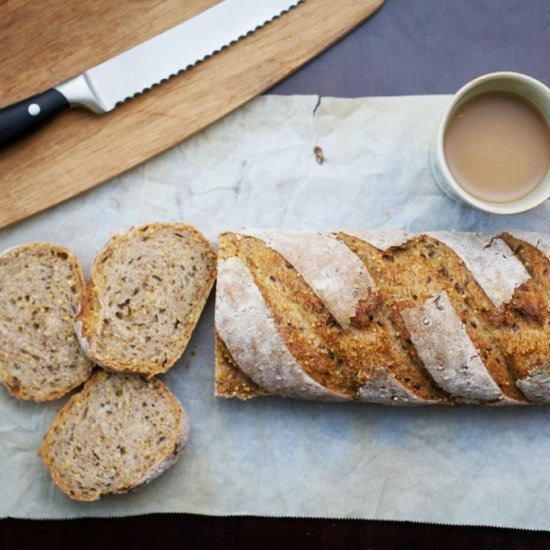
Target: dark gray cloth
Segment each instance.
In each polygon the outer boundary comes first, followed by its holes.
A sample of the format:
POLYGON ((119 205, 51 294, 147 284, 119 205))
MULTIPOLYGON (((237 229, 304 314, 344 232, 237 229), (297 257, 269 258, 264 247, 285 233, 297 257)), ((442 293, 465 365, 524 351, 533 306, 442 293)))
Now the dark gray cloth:
POLYGON ((379 12, 340 42, 273 89, 269 93, 295 94, 299 93, 341 97, 442 93, 453 93, 463 84, 480 74, 501 70, 510 70, 526 73, 550 85, 550 0, 388 0, 379 12))

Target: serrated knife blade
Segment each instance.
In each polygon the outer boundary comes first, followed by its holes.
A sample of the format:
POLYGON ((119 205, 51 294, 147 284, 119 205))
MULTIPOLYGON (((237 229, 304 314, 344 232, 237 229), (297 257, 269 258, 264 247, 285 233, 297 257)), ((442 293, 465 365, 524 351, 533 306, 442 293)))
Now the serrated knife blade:
POLYGON ((9 144, 39 127, 70 107, 85 107, 99 114, 113 110, 120 104, 175 76, 252 33, 305 0, 224 0, 196 16, 108 60, 89 69, 83 73, 48 90, 0 110, 0 146, 9 144))

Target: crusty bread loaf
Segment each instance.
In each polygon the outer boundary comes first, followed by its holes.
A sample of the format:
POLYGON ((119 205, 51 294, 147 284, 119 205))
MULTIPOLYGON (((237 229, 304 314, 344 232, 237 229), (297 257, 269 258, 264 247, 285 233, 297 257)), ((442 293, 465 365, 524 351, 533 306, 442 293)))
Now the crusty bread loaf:
POLYGON ((92 272, 75 326, 81 345, 88 356, 96 363, 108 369, 151 376, 168 370, 182 354, 189 340, 215 280, 215 254, 205 237, 192 227, 179 223, 156 223, 134 228, 125 233, 114 236, 98 254, 93 263, 92 272))
POLYGON ((16 397, 34 401, 45 401, 58 398, 84 382, 92 373, 92 362, 82 353, 73 330, 73 319, 78 309, 84 285, 81 267, 76 257, 67 249, 50 244, 34 243, 11 248, 0 255, 0 375, 8 391, 16 397))
POLYGON ((72 397, 59 413, 44 437, 40 450, 40 454, 54 481, 72 500, 93 501, 104 495, 124 493, 140 484, 149 482, 175 463, 180 452, 188 441, 189 427, 186 415, 178 401, 163 382, 154 378, 146 379, 140 376, 109 372, 98 369, 85 385, 82 391, 72 397))
POLYGON ((448 232, 413 234, 380 230, 361 230, 332 233, 293 233, 262 231, 222 234, 219 239, 218 276, 216 298, 216 396, 246 399, 264 394, 327 400, 352 400, 399 405, 473 403, 498 405, 550 402, 550 236, 514 231, 494 236, 448 232))

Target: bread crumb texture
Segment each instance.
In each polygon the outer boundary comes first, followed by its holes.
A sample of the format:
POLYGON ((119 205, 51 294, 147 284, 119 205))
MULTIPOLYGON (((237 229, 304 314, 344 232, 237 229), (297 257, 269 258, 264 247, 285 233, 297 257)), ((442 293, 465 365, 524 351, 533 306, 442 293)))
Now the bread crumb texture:
POLYGON ((94 501, 107 494, 124 493, 140 484, 151 480, 172 464, 188 440, 188 424, 182 407, 164 383, 154 378, 146 379, 140 376, 108 372, 98 368, 80 392, 73 396, 60 412, 45 435, 40 450, 40 454, 54 481, 69 498, 82 501, 94 501))
POLYGON ((13 395, 22 399, 36 401, 45 401, 58 398, 84 382, 92 373, 92 363, 82 352, 73 329, 73 320, 78 310, 84 285, 82 272, 79 262, 68 249, 48 244, 34 243, 11 248, 0 255, 0 375, 8 391, 13 395))
POLYGON ((95 258, 81 313, 77 319, 81 336, 88 354, 97 364, 112 370, 137 373, 151 376, 168 370, 183 353, 204 306, 215 279, 215 253, 204 236, 190 226, 177 223, 157 223, 134 228, 126 233, 114 236, 95 258))
MULTIPOLYGON (((277 366, 272 366, 266 338, 255 327, 275 325, 279 344, 290 353, 306 378, 347 399, 395 405, 477 403, 496 405, 550 402, 550 282, 549 237, 532 234, 507 232, 494 236, 454 233, 409 234, 401 232, 357 230, 323 234, 345 246, 349 254, 339 253, 332 266, 329 248, 298 246, 315 240, 317 234, 284 233, 281 237, 265 232, 225 233, 219 236, 219 276, 216 300, 216 396, 246 399, 266 394, 297 397, 296 390, 277 383, 277 366), (240 292, 245 297, 259 292, 264 307, 238 300, 237 291, 245 280, 256 288, 256 293, 240 292), (235 269, 227 269, 237 261, 248 274, 238 283, 234 281, 235 269), (335 307, 345 287, 346 316, 335 307), (262 361, 252 361, 254 355, 262 361)), ((320 399, 319 392, 304 391, 298 397, 320 399)))

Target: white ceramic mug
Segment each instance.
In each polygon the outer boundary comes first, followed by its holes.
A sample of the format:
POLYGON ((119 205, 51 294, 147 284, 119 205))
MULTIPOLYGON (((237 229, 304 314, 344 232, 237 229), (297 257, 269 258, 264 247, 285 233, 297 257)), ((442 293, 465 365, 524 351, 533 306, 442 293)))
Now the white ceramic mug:
POLYGON ((447 195, 456 200, 461 200, 472 206, 484 211, 497 214, 515 214, 527 211, 536 207, 550 198, 550 170, 546 175, 544 179, 533 191, 521 198, 511 202, 499 203, 479 199, 466 191, 460 186, 451 173, 447 164, 444 151, 444 137, 449 122, 456 111, 468 100, 481 93, 498 91, 512 93, 525 99, 535 106, 543 116, 550 128, 550 89, 538 80, 523 74, 511 72, 497 72, 481 76, 463 86, 454 96, 445 111, 439 126, 431 157, 432 171, 438 185, 447 195))

